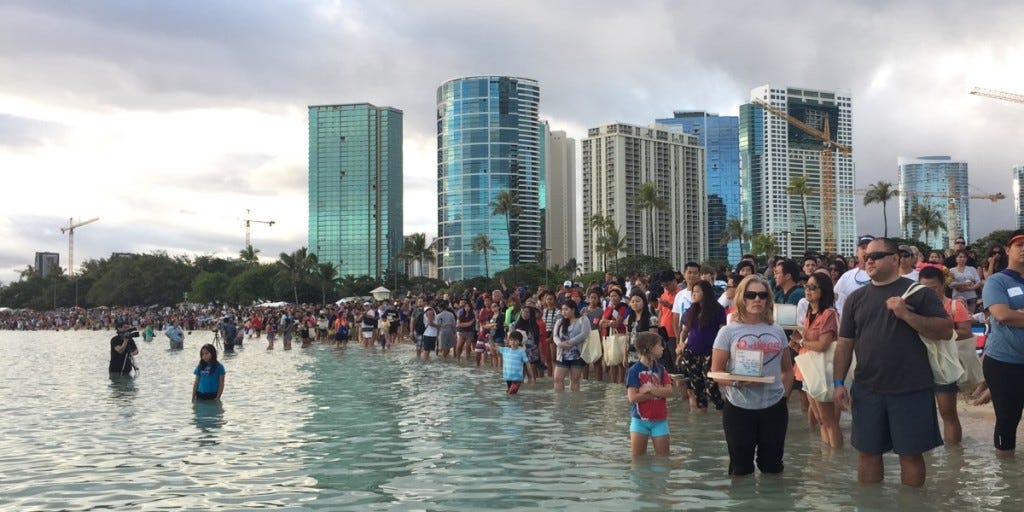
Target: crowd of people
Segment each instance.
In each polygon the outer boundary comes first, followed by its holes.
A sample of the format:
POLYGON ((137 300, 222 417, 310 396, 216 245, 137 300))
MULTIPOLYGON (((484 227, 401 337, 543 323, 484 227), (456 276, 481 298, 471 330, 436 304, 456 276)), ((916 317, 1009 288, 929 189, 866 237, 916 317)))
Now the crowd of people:
POLYGON ((424 294, 382 301, 244 308, 186 305, 162 308, 65 309, 47 312, 10 312, 0 315, 0 327, 10 329, 117 329, 111 341, 111 373, 131 373, 136 329, 149 341, 161 330, 172 348, 182 348, 186 334, 203 328, 217 332, 217 343, 201 347, 192 399, 221 399, 226 371, 216 356, 250 340, 266 340, 266 349, 291 349, 295 337, 303 347, 317 342, 391 349, 400 342, 414 344, 418 359, 443 358, 464 364, 501 368, 508 394, 515 394, 524 380, 550 379, 553 389, 579 390, 584 379, 624 384, 631 404, 630 436, 633 455, 643 455, 651 441, 657 454, 669 453, 668 398, 678 393, 694 411, 721 410, 732 475, 782 472, 790 394, 798 395, 808 424, 820 430, 822 444, 839 449, 845 443, 839 420, 844 410, 852 413, 851 443, 859 453, 858 477, 864 483, 883 479, 882 454, 893 450, 899 456, 902 482, 914 486, 925 483, 924 453, 940 445, 960 443, 962 433, 956 410, 958 391, 968 390, 978 402, 991 400, 996 413, 993 441, 999 455, 1013 454, 1024 397, 1024 231, 1016 231, 1005 244, 992 247, 979 265, 960 239, 955 253, 922 255, 915 247, 898 245, 886 238, 859 237, 855 257, 808 255, 800 261, 775 257, 761 273, 753 256, 745 256, 735 268, 717 270, 687 262, 681 272, 616 276, 610 273, 588 286, 568 281, 558 288, 473 290, 458 296, 424 294), (960 362, 964 368, 981 367, 972 379, 937 383, 924 339, 974 342, 972 323, 991 324, 983 363, 970 349, 960 362), (815 353, 833 363, 826 383, 812 365, 815 353), (774 316, 779 304, 795 306, 796 318, 784 324, 774 316))

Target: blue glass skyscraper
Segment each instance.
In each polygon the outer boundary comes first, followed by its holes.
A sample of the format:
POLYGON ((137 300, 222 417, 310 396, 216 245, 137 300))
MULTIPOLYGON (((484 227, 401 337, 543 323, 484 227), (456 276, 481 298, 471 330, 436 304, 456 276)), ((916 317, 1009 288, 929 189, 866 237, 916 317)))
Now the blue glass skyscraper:
POLYGON ((720 243, 729 219, 739 219, 741 214, 740 197, 739 118, 734 116, 720 116, 701 111, 685 112, 676 111, 672 118, 657 119, 656 123, 668 126, 687 134, 697 135, 700 146, 705 146, 706 192, 708 196, 708 258, 714 261, 737 263, 741 255, 740 241, 735 240, 726 245, 720 243), (724 219, 721 207, 716 206, 720 203, 724 206, 724 219))
POLYGON ((542 250, 540 202, 539 194, 541 165, 540 156, 539 86, 534 79, 499 76, 480 76, 454 79, 442 84, 437 91, 438 159, 438 235, 436 243, 439 277, 446 280, 462 280, 502 270, 514 263, 536 262, 542 250), (520 212, 508 219, 503 215, 493 214, 495 200, 504 191, 514 192, 520 212), (473 252, 473 238, 486 234, 494 247, 494 252, 473 252))
POLYGON ((403 211, 402 112, 397 109, 361 103, 357 104, 309 106, 308 251, 318 256, 320 262, 334 264, 340 275, 371 276, 380 279, 386 270, 396 264, 395 259, 403 244, 403 211))

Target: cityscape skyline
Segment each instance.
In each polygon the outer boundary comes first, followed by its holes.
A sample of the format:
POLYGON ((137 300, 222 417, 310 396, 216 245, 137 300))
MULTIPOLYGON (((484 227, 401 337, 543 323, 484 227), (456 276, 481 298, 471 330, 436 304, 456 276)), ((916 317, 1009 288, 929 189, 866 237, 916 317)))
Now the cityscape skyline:
MULTIPOLYGON (((653 3, 629 7, 609 2, 525 2, 513 6, 455 2, 425 5, 365 2, 283 4, 256 1, 241 10, 233 2, 60 3, 11 0, 0 6, 0 28, 6 35, 0 55, 0 163, 13 193, 0 202, 0 282, 16 280, 36 252, 57 252, 66 263, 67 238, 58 229, 69 219, 101 218, 76 233, 75 263, 117 252, 150 252, 235 257, 243 247, 246 210, 255 218, 276 220, 275 226, 253 226, 251 239, 264 260, 307 244, 307 105, 364 102, 393 106, 405 112, 404 154, 406 209, 403 233, 433 232, 436 225, 436 119, 434 89, 450 77, 489 74, 535 77, 544 93, 539 117, 579 141, 590 127, 616 122, 644 125, 675 110, 701 110, 736 116, 751 88, 767 82, 849 92, 854 98, 856 188, 882 180, 898 182, 897 156, 951 154, 972 164, 971 193, 1011 190, 1014 166, 1024 161, 1014 142, 1024 136, 1024 106, 968 95, 973 86, 1022 92, 1024 45, 1011 35, 1024 7, 1013 2, 985 2, 965 7, 955 2, 903 2, 896 5, 839 1, 814 6, 782 2, 766 10, 759 1, 712 7, 653 3), (623 36, 606 42, 579 35, 604 31, 610 18, 623 36), (682 36, 673 21, 701 19, 682 36), (711 44, 725 34, 730 45, 711 44), (830 18, 836 23, 807 23, 830 18)), ((972 238, 1015 225, 1013 200, 972 205, 972 238)), ((864 208, 856 198, 857 232, 883 232, 880 208, 864 208)), ((896 204, 889 204, 890 233, 898 232, 896 204)))

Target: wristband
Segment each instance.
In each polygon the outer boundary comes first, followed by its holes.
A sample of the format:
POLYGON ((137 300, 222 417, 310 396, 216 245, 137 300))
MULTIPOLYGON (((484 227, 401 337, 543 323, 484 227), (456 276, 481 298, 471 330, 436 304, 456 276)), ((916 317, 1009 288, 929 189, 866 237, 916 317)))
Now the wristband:
POLYGON ((838 379, 837 379, 833 381, 834 387, 845 387, 845 385, 844 380, 838 379))

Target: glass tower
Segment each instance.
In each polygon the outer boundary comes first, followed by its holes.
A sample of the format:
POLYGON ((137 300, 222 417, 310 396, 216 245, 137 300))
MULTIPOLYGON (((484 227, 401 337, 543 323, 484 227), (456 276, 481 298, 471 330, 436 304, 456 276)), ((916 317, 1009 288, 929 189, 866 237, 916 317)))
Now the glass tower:
POLYGON ((514 263, 536 262, 542 250, 540 199, 540 156, 539 85, 534 79, 499 76, 480 76, 453 79, 441 85, 437 91, 438 163, 438 231, 437 246, 439 277, 445 280, 461 280, 504 270, 514 263), (494 214, 494 204, 502 191, 514 193, 518 212, 508 217, 494 214), (473 238, 486 234, 494 248, 493 252, 473 252, 473 238))
POLYGON ((387 269, 396 264, 394 258, 402 248, 403 234, 402 110, 362 103, 356 104, 309 106, 308 249, 323 263, 334 263, 339 275, 371 276, 380 279, 387 269))
POLYGON ((656 123, 677 129, 684 133, 696 135, 700 145, 705 147, 705 161, 706 183, 708 198, 708 259, 720 262, 738 263, 741 253, 739 241, 735 239, 728 244, 720 244, 728 219, 740 219, 740 211, 739 117, 734 116, 720 116, 701 111, 689 112, 677 112, 670 118, 657 119, 656 123), (717 206, 724 205, 724 210, 717 206))
POLYGON ((916 238, 933 248, 950 248, 956 237, 961 236, 970 242, 969 216, 968 163, 953 160, 948 156, 924 156, 916 158, 898 157, 900 202, 900 223, 903 228, 903 238, 916 238), (915 205, 920 205, 937 212, 947 227, 925 233, 920 225, 911 218, 910 214, 915 205))

